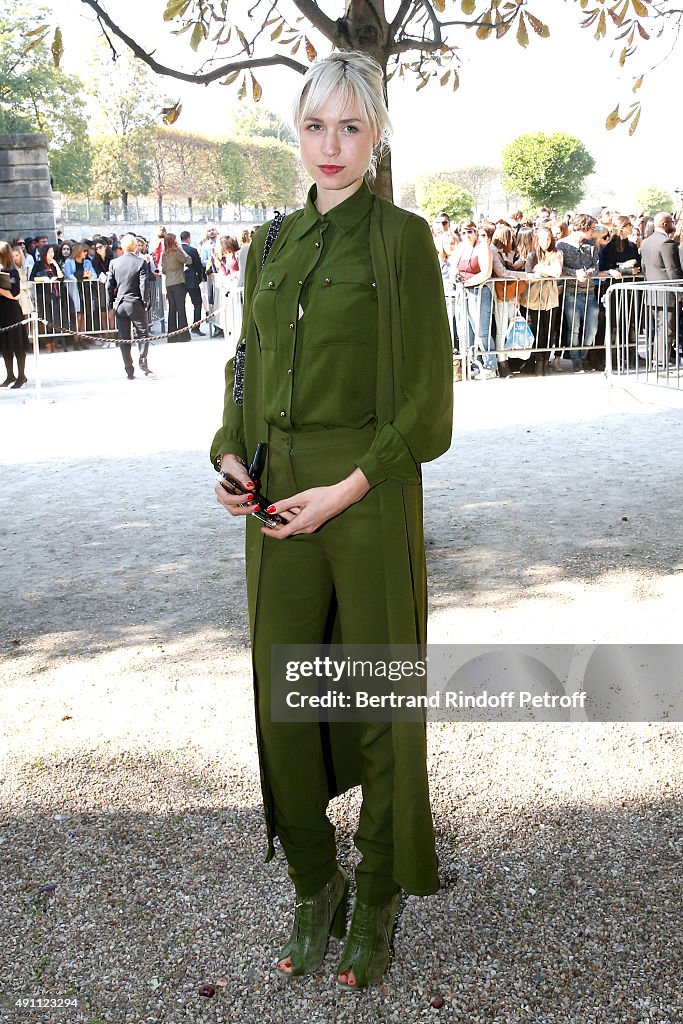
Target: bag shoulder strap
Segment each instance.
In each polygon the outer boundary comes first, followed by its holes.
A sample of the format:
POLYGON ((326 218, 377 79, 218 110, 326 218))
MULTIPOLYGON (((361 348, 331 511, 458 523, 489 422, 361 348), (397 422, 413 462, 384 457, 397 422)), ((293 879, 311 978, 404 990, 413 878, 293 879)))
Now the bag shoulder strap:
POLYGON ((269 227, 265 241, 264 246, 261 264, 262 268, 265 263, 270 250, 278 234, 283 221, 283 216, 280 212, 276 210, 272 221, 269 227))

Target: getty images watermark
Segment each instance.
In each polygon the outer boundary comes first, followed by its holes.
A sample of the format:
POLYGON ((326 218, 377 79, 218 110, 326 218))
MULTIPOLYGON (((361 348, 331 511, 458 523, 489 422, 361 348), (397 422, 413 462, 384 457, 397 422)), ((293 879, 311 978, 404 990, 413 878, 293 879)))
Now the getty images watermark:
POLYGON ((683 645, 430 645, 422 650, 410 645, 274 645, 272 651, 272 716, 274 721, 459 721, 522 722, 545 721, 683 721, 683 645))

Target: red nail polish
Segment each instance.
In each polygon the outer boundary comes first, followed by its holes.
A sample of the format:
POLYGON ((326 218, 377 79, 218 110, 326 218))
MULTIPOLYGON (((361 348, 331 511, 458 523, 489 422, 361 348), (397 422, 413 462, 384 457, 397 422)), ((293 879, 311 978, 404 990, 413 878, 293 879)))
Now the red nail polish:
POLYGON ((274 505, 270 505, 266 510, 267 513, 271 514, 275 512, 276 510, 276 506, 274 505))
POLYGON ((246 485, 247 488, 250 489, 254 489, 255 486, 253 482, 249 481, 246 485))

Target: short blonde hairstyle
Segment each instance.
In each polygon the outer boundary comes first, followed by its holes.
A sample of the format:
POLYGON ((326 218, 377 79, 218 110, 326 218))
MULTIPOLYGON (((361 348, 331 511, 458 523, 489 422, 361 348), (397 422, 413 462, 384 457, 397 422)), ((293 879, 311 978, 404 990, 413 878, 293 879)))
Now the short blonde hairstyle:
POLYGON ((135 252, 137 245, 135 235, 126 232, 119 241, 119 244, 124 252, 128 253, 135 252))
POLYGON ((363 122, 370 126, 379 141, 375 146, 367 173, 374 180, 378 160, 388 151, 391 132, 391 125, 384 92, 384 77, 381 65, 368 54, 357 51, 338 51, 315 63, 307 72, 293 103, 293 123, 298 134, 303 122, 314 117, 332 95, 337 94, 342 110, 350 105, 355 105, 363 122))

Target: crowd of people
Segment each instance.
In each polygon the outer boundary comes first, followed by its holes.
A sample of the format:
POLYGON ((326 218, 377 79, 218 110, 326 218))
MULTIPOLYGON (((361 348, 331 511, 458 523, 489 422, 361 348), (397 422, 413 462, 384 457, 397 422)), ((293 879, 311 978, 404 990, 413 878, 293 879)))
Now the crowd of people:
MULTIPOLYGON (((120 238, 115 234, 78 240, 65 238, 60 230, 52 240, 47 234, 14 239, 0 245, 0 279, 0 326, 15 328, 0 333, 0 344, 6 368, 6 378, 1 387, 21 388, 26 382, 25 362, 29 341, 25 320, 36 308, 40 319, 48 322, 41 327, 45 351, 54 352, 58 342, 64 351, 90 347, 93 335, 102 335, 102 345, 111 345, 109 338, 116 330, 116 319, 107 288, 112 261, 123 255, 120 238)), ((169 333, 178 332, 169 341, 189 341, 192 334, 204 335, 199 323, 213 307, 217 282, 239 286, 243 284, 245 262, 253 231, 244 230, 239 241, 208 225, 195 249, 189 231, 182 231, 179 238, 160 225, 154 242, 135 234, 135 254, 144 261, 150 282, 161 281, 161 302, 166 304, 169 333), (186 307, 188 297, 192 307, 192 320, 188 322, 186 307)), ((210 333, 214 336, 224 334, 220 326, 210 323, 210 333)))
MULTIPOLYGON (((466 219, 454 225, 447 213, 439 213, 432 226, 446 293, 453 298, 453 333, 456 352, 470 348, 474 379, 563 371, 567 365, 559 356, 567 350, 573 370, 599 370, 604 367, 605 293, 611 282, 643 273, 643 246, 651 236, 664 235, 671 244, 665 248, 666 264, 655 258, 649 280, 683 279, 683 216, 662 212, 655 217, 626 215, 604 208, 598 218, 582 212, 559 217, 556 211, 542 206, 533 220, 518 210, 495 221, 466 219), (528 330, 520 329, 520 317, 528 330)), ((69 240, 58 230, 54 241, 45 234, 0 242, 0 327, 17 327, 0 333, 6 376, 0 387, 20 388, 26 383, 25 362, 29 334, 24 320, 36 305, 40 318, 46 321, 44 350, 83 348, 95 343, 85 335, 102 335, 101 344, 109 346, 117 325, 106 287, 112 261, 123 254, 117 234, 69 240)), ((199 324, 216 305, 216 289, 221 286, 241 288, 253 231, 244 229, 239 240, 208 225, 195 248, 189 230, 177 236, 160 225, 153 241, 135 235, 135 253, 144 260, 151 283, 161 280, 159 319, 166 313, 171 343, 204 334, 199 324), (187 299, 192 306, 191 321, 187 316, 187 299)), ((661 334, 682 337, 669 312, 662 320, 661 334)), ((208 321, 212 337, 224 334, 221 325, 208 321)))
MULTIPOLYGON (((565 369, 561 354, 566 349, 570 356, 572 371, 604 369, 605 293, 613 281, 644 274, 647 280, 680 280, 683 276, 683 217, 663 212, 654 217, 632 217, 604 208, 598 218, 586 213, 567 214, 563 219, 547 207, 540 207, 534 220, 517 211, 496 221, 464 219, 455 228, 446 212, 438 215, 431 229, 439 257, 446 294, 453 297, 453 330, 456 351, 469 349, 472 355, 472 376, 479 380, 509 376, 515 372, 542 374, 565 369), (666 242, 662 263, 660 237, 666 242), (649 264, 645 253, 652 248, 649 264)), ((674 323, 660 335, 672 340, 681 336, 674 323)), ((656 356, 661 366, 662 352, 656 356)))

